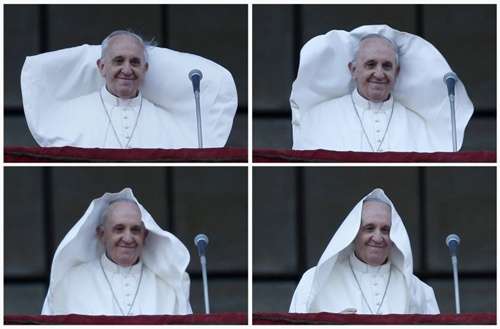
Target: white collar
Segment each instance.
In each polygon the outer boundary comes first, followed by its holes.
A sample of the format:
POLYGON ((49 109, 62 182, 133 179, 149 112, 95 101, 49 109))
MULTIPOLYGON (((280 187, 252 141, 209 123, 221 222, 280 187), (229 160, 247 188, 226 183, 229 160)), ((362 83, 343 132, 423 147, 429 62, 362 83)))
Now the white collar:
POLYGON ((392 105, 394 100, 392 94, 390 95, 389 99, 383 102, 373 102, 368 100, 362 96, 360 94, 356 87, 355 89, 354 87, 354 91, 352 92, 353 100, 357 107, 366 110, 391 111, 390 110, 392 109, 392 105))
POLYGON ((356 257, 353 251, 349 257, 349 261, 354 271, 357 272, 364 273, 379 274, 383 275, 388 273, 390 269, 391 264, 389 259, 385 264, 377 266, 373 266, 363 262, 356 257))
POLYGON ((140 272, 142 267, 142 263, 140 259, 137 263, 131 266, 125 267, 126 266, 121 266, 113 262, 107 257, 105 253, 101 255, 101 263, 106 272, 109 272, 115 274, 132 274, 132 275, 141 273, 140 272))
POLYGON ((107 104, 114 107, 116 106, 131 107, 136 107, 140 106, 142 95, 140 89, 137 96, 133 98, 128 99, 124 99, 117 97, 109 92, 106 87, 105 84, 101 89, 101 93, 103 101, 107 104))

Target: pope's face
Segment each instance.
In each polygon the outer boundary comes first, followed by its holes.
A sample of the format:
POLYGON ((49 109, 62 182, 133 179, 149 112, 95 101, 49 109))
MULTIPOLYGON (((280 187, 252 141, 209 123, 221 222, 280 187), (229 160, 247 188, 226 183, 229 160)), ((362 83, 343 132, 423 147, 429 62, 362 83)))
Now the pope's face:
POLYGON ((399 72, 399 67, 396 63, 396 55, 394 50, 387 40, 379 38, 369 38, 361 41, 357 57, 353 62, 349 63, 349 69, 357 87, 358 92, 365 98, 373 102, 381 102, 385 101, 389 98, 399 72))
POLYGON ((103 58, 99 59, 97 62, 98 69, 106 81, 106 86, 109 92, 117 97, 126 99, 136 97, 140 88, 143 84, 144 78, 148 68, 144 55, 144 49, 141 43, 134 37, 127 35, 118 35, 111 38, 103 58))
POLYGON ((105 249, 107 257, 114 262, 122 266, 131 266, 137 262, 142 252, 147 234, 147 232, 141 220, 140 212, 138 208, 135 204, 127 202, 116 202, 110 206, 111 208, 108 216, 104 223, 98 227, 97 234, 105 249))
POLYGON ((355 239, 355 253, 358 259, 370 265, 375 266, 381 265, 385 263, 391 251, 392 243, 389 236, 391 225, 391 211, 389 206, 381 202, 373 201, 368 201, 363 204, 361 219, 361 224, 357 235, 355 239))

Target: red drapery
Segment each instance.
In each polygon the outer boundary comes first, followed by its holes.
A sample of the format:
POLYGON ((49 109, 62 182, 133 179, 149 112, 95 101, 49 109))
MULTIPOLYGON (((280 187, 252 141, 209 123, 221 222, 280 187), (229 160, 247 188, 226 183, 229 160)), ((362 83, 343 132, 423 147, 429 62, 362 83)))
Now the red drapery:
POLYGON ((322 313, 308 313, 304 314, 292 313, 255 313, 253 316, 253 324, 272 324, 276 325, 297 324, 336 324, 340 325, 345 324, 359 325, 370 324, 376 324, 380 325, 389 324, 467 324, 493 325, 496 324, 496 313, 467 313, 458 315, 454 314, 428 315, 415 315, 417 314, 405 315, 394 314, 388 315, 360 315, 344 314, 322 313))
POLYGON ((304 151, 282 150, 260 149, 253 150, 253 161, 256 162, 496 162, 496 152, 487 151, 469 152, 442 152, 428 153, 406 152, 385 152, 381 153, 363 152, 344 152, 320 150, 304 151))
POLYGON ((190 149, 129 149, 125 150, 119 149, 94 149, 70 147, 5 147, 4 152, 4 162, 123 162, 226 162, 247 162, 248 149, 228 148, 190 149))
POLYGON ((128 325, 151 324, 153 325, 168 324, 200 325, 205 324, 247 324, 247 313, 219 313, 217 314, 169 315, 156 315, 126 316, 92 316, 72 314, 68 315, 47 316, 37 315, 6 315, 4 319, 5 324, 19 325, 24 324, 37 324, 42 325, 55 324, 59 325, 74 324, 115 324, 128 325))
MULTIPOLYGON (((110 149, 90 149, 70 147, 45 148, 37 147, 4 147, 4 162, 241 162, 247 162, 247 149, 235 148, 185 149, 168 150, 164 149, 132 149, 128 150, 110 149)), ((307 151, 256 149, 253 153, 253 162, 384 162, 475 162, 492 163, 496 162, 496 152, 487 151, 469 152, 437 152, 433 153, 401 152, 386 152, 382 153, 360 152, 343 152, 319 150, 307 151)))
MULTIPOLYGON (((286 313, 255 313, 252 320, 253 324, 283 325, 290 324, 335 324, 339 325, 346 324, 360 325, 369 324, 427 324, 436 325, 440 324, 491 325, 496 325, 496 313, 467 313, 458 315, 454 314, 428 315, 401 315, 397 314, 376 316, 377 315, 358 315, 323 313, 308 313, 304 314, 286 313)), ((54 324, 126 324, 130 325, 145 324, 184 324, 188 325, 215 324, 247 324, 247 313, 219 313, 207 315, 203 314, 183 315, 149 315, 122 317, 118 316, 90 316, 73 314, 69 315, 48 316, 36 315, 5 315, 4 324, 39 324, 43 325, 54 324)))

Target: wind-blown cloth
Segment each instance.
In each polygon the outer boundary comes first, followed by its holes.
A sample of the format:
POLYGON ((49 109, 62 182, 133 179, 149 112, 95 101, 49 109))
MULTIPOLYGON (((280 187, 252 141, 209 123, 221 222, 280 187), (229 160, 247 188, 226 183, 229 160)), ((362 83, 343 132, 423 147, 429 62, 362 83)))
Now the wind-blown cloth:
MULTIPOLYGON (((328 104, 334 100, 353 92, 355 85, 347 64, 354 59, 355 47, 363 36, 370 34, 379 34, 393 41, 399 49, 400 72, 391 94, 396 102, 411 112, 391 122, 387 134, 389 147, 383 151, 415 152, 453 151, 450 107, 447 88, 443 81, 444 74, 452 71, 445 58, 432 44, 420 37, 409 33, 397 31, 386 25, 365 25, 351 31, 335 30, 313 38, 304 45, 300 54, 300 62, 297 77, 293 84, 290 99, 293 133, 293 150, 324 149, 342 151, 360 151, 358 137, 364 134, 350 102, 339 109, 336 103, 328 104), (342 113, 348 113, 348 120, 342 113)), ((458 150, 462 145, 465 128, 472 115, 474 109, 463 84, 460 80, 456 83, 455 94, 457 138, 458 150)))
POLYGON ((141 213, 141 218, 148 232, 140 259, 145 268, 144 277, 137 294, 137 298, 133 306, 134 314, 188 314, 192 313, 189 301, 189 291, 190 281, 186 269, 190 259, 189 252, 179 239, 172 234, 160 228, 148 212, 135 198, 130 188, 125 188, 119 193, 106 193, 101 197, 93 200, 81 219, 70 230, 59 245, 54 256, 51 269, 49 289, 43 307, 42 314, 46 315, 65 314, 112 315, 120 315, 113 299, 113 293, 106 284, 104 276, 95 265, 104 253, 104 248, 96 235, 96 228, 99 223, 101 215, 111 201, 124 198, 137 202, 141 213), (74 274, 75 268, 79 275, 83 271, 92 271, 93 267, 98 269, 82 279, 80 285, 74 287, 73 291, 61 291, 62 283, 66 280, 65 275, 74 274), (172 300, 163 300, 170 296, 172 300))
MULTIPOLYGON (((196 112, 192 84, 187 75, 193 69, 200 69, 203 73, 200 88, 200 94, 203 140, 204 147, 224 147, 230 133, 238 102, 235 84, 230 72, 221 66, 200 56, 157 47, 148 47, 149 66, 141 92, 144 97, 156 109, 152 111, 146 107, 139 118, 136 129, 129 144, 129 148, 198 148, 196 112), (142 123, 141 116, 148 120, 142 123), (154 142, 149 141, 156 138, 154 142)), ((65 146, 110 148, 119 148, 118 145, 104 145, 105 135, 110 125, 98 94, 105 82, 97 69, 96 62, 100 57, 101 46, 84 45, 50 52, 26 58, 21 74, 21 87, 25 114, 29 128, 38 145, 56 147, 65 146), (94 98, 87 108, 74 100, 80 100, 86 96, 94 98)))
POLYGON ((390 280, 386 295, 382 302, 383 313, 402 314, 439 314, 439 309, 432 288, 421 281, 413 274, 413 264, 411 247, 408 235, 402 221, 393 204, 381 189, 377 188, 361 199, 344 220, 324 251, 317 265, 304 273, 294 293, 290 308, 290 313, 307 313, 328 312, 337 313, 349 308, 356 308, 359 314, 366 307, 362 294, 355 281, 354 277, 347 278, 343 277, 332 278, 332 273, 339 273, 339 268, 343 267, 353 254, 353 244, 361 223, 361 217, 363 201, 368 198, 375 198, 383 201, 391 206, 391 221, 390 238, 393 243, 389 257, 391 269, 401 277, 397 286, 395 281, 390 280), (329 291, 325 288, 332 285, 332 281, 342 281, 345 285, 336 291, 329 291), (393 300, 402 301, 394 305, 393 300))

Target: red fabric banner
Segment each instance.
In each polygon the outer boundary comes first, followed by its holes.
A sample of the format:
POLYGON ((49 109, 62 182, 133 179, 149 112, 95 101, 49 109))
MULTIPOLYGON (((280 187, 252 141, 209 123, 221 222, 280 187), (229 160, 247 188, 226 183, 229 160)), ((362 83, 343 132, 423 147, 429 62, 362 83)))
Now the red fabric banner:
POLYGON ((407 315, 396 314, 386 315, 362 315, 344 314, 322 313, 307 313, 303 314, 295 313, 255 313, 253 316, 253 324, 282 325, 300 324, 321 325, 328 324, 347 325, 359 325, 374 324, 378 325, 393 324, 428 324, 432 325, 445 324, 460 324, 469 325, 473 324, 484 325, 496 325, 496 313, 469 313, 461 314, 419 315, 415 314, 407 315))
POLYGON ((33 324, 44 325, 56 325, 79 324, 85 325, 94 324, 109 325, 113 324, 130 325, 149 324, 153 325, 168 324, 198 325, 209 324, 242 324, 246 325, 248 322, 246 313, 219 313, 217 314, 169 315, 152 315, 130 316, 92 316, 72 314, 68 315, 45 316, 39 315, 6 315, 4 318, 4 324, 19 325, 33 324))
POLYGON ((4 152, 4 161, 7 162, 247 162, 248 149, 228 148, 194 149, 130 149, 125 150, 119 149, 104 149, 94 148, 94 149, 70 147, 5 147, 4 152))
POLYGON ((465 152, 441 152, 429 153, 407 152, 384 152, 380 153, 366 152, 346 152, 319 150, 305 151, 282 150, 260 149, 253 150, 253 161, 256 162, 357 162, 447 162, 496 162, 496 152, 487 151, 465 152))

